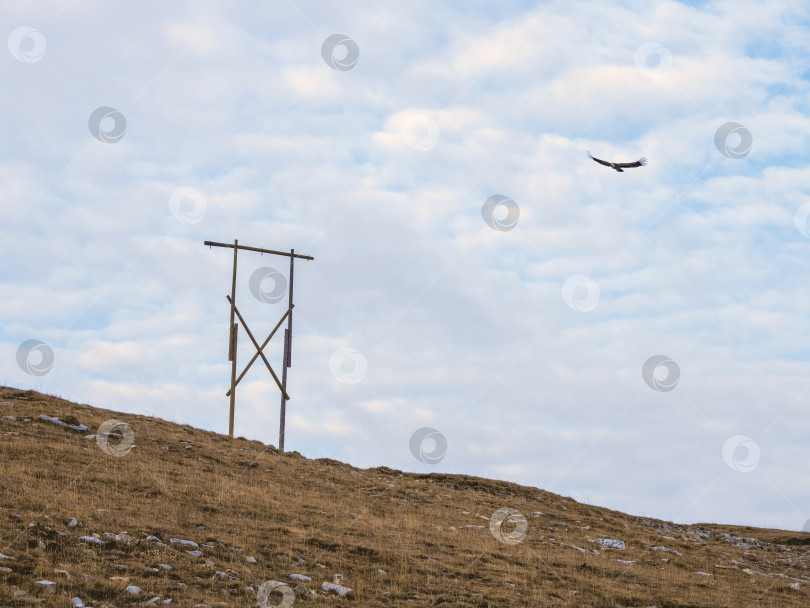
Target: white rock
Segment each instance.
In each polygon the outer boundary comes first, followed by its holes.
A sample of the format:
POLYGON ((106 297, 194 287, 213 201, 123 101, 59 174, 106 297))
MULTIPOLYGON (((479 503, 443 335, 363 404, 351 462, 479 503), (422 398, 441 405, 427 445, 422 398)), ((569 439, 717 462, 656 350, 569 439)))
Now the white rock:
POLYGON ((45 580, 39 580, 36 584, 40 585, 49 593, 54 593, 56 589, 56 583, 51 581, 45 580))
POLYGON ((328 594, 329 593, 334 593, 342 597, 347 597, 353 595, 353 590, 349 588, 336 584, 322 582, 321 589, 328 594))
POLYGON ((91 536, 81 536, 79 540, 83 540, 87 542, 103 545, 107 543, 106 542, 101 540, 98 538, 91 536))
POLYGON ((254 556, 248 556, 246 559, 247 562, 250 563, 254 564, 258 562, 257 561, 254 556))
POLYGON ((795 590, 799 590, 799 583, 797 582, 790 584, 790 588, 795 590))
POLYGON ((597 539, 594 541, 600 544, 607 548, 619 549, 620 550, 625 550, 626 546, 625 542, 621 540, 611 539, 601 538, 603 539, 597 539))
POLYGON ((172 544, 180 544, 190 546, 197 547, 199 546, 196 542, 188 540, 186 540, 175 538, 170 538, 169 541, 172 544))
POLYGON ((141 592, 141 588, 138 587, 134 585, 128 585, 125 590, 129 593, 135 595, 135 594, 139 594, 141 592))
POLYGON ((695 573, 702 576, 713 576, 713 574, 700 571, 699 571, 695 573))
POLYGON ((167 564, 158 564, 158 567, 168 570, 172 570, 172 566, 167 564))
POLYGON ((307 582, 311 581, 311 577, 299 574, 293 574, 289 575, 290 578, 294 580, 302 581, 307 582))
POLYGON ((66 525, 69 527, 75 527, 78 525, 78 521, 74 518, 71 518, 70 522, 66 525))
POLYGON ((0 554, 0 559, 13 559, 12 557, 5 555, 1 553, 0 554))
POLYGON ((73 599, 72 597, 72 601, 74 608, 86 608, 86 607, 83 601, 78 597, 74 597, 73 599))
POLYGON ((194 550, 186 552, 194 557, 200 557, 203 555, 201 551, 197 550, 194 550))
POLYGON ((675 550, 669 549, 663 546, 658 546, 650 548, 655 551, 660 551, 669 552, 679 556, 683 556, 681 555, 683 554, 675 550))

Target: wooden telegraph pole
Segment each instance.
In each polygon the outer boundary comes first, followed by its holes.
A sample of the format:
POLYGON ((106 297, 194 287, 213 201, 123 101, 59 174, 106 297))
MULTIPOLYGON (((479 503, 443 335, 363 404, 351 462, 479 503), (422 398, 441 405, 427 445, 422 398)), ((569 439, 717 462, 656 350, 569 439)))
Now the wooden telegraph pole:
POLYGON ((229 436, 233 440, 236 387, 257 358, 261 357, 274 379, 281 392, 280 424, 279 433, 279 450, 284 452, 284 443, 286 408, 286 403, 290 398, 286 390, 287 380, 287 368, 291 366, 293 287, 294 259, 299 258, 314 261, 314 257, 295 254, 292 248, 289 253, 278 251, 238 245, 238 239, 232 244, 205 241, 204 245, 230 248, 234 249, 232 285, 231 295, 226 297, 230 304, 229 360, 232 364, 231 369, 231 386, 226 395, 230 397, 229 436), (263 343, 259 345, 244 320, 236 305, 237 254, 240 249, 290 257, 290 270, 288 294, 288 309, 263 343), (286 319, 287 327, 284 332, 282 379, 279 379, 262 351, 286 319), (237 362, 237 335, 240 322, 257 351, 240 375, 236 376, 237 362), (238 318, 239 324, 234 318, 238 318))

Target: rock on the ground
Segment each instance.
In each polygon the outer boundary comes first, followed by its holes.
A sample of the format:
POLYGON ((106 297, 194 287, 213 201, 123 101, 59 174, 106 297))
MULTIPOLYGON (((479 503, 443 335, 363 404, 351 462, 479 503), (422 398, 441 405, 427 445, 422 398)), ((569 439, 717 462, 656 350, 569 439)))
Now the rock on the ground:
POLYGON ((328 594, 333 593, 338 595, 341 597, 353 597, 354 593, 352 589, 341 585, 331 583, 323 582, 321 586, 321 589, 328 594))
POLYGON ((313 599, 318 596, 315 591, 310 589, 302 582, 297 585, 294 590, 295 595, 303 599, 313 599))
POLYGON ((621 540, 603 538, 597 539, 594 541, 607 548, 611 548, 615 549, 624 550, 626 549, 626 543, 621 540))
POLYGON ((50 593, 54 593, 56 589, 56 583, 52 581, 44 580, 39 580, 36 584, 40 585, 46 592, 50 593))
POLYGON ((135 595, 140 593, 142 589, 135 585, 128 585, 125 590, 129 593, 135 595))

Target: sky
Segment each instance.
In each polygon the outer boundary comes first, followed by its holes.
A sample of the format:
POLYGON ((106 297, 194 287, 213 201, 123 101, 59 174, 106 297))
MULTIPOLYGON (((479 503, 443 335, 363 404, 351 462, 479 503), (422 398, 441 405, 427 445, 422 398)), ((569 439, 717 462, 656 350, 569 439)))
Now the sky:
MULTIPOLYGON (((312 256, 295 260, 293 330, 284 448, 307 456, 416 472, 458 473, 513 481, 629 513, 684 523, 717 522, 802 530, 810 520, 810 168, 806 159, 810 129, 810 5, 800 0, 689 2, 666 1, 428 2, 423 0, 335 3, 302 0, 109 3, 89 0, 0 3, 0 129, 0 384, 32 389, 123 413, 144 414, 227 434, 231 367, 228 350, 233 249, 203 246, 207 240, 312 256), (650 162, 620 173, 589 160, 588 153, 610 162, 650 162)), ((240 250, 235 304, 259 344, 287 311, 289 257, 240 250)), ((236 388, 235 434, 278 446, 280 390, 260 359, 236 388)), ((243 327, 238 328, 237 373, 257 351, 243 327)), ((281 375, 281 331, 263 351, 281 375)))

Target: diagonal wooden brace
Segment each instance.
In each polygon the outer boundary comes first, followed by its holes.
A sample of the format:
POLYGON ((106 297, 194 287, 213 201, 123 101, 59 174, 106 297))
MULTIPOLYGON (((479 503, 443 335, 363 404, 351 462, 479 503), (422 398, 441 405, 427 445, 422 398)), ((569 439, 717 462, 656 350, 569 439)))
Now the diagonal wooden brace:
MULTIPOLYGON (((257 350, 257 352, 235 382, 234 387, 241 380, 256 359, 260 356, 266 365, 285 399, 291 399, 284 389, 281 383, 264 354, 263 349, 269 342, 275 333, 292 310, 292 306, 287 310, 263 344, 260 346, 252 334, 240 313, 233 303, 230 296, 225 296, 233 306, 234 310, 246 332, 257 350)), ((230 388, 226 395, 227 397, 231 392, 230 388)))

